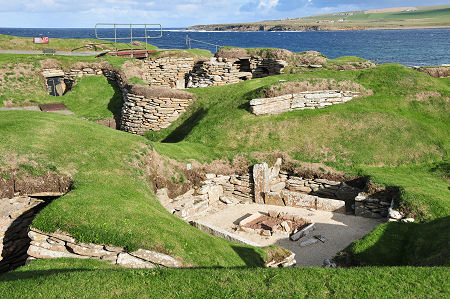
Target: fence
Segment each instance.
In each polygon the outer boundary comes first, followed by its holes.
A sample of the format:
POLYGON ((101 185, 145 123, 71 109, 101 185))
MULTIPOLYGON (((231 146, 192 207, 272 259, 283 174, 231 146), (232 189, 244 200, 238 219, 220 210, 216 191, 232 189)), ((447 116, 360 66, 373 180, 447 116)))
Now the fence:
POLYGON ((109 23, 97 23, 95 26, 95 35, 97 39, 104 40, 114 40, 114 46, 116 54, 118 50, 117 47, 117 41, 124 40, 130 40, 131 52, 131 57, 133 57, 133 39, 137 40, 138 39, 145 39, 145 51, 148 52, 148 39, 158 38, 162 38, 162 28, 161 24, 131 24, 109 23), (99 37, 98 32, 98 26, 113 26, 114 32, 114 37, 99 37), (129 26, 130 30, 130 36, 124 37, 118 37, 117 32, 118 26, 129 26), (148 27, 152 26, 159 26, 159 36, 150 36, 146 33, 148 33, 148 27), (133 36, 133 30, 133 26, 139 26, 144 27, 144 36, 133 36))
POLYGON ((221 46, 222 48, 222 46, 215 44, 202 41, 193 39, 188 36, 190 35, 186 35, 186 47, 189 49, 191 49, 191 41, 192 41, 208 45, 216 47, 215 48, 216 52, 218 51, 221 46))

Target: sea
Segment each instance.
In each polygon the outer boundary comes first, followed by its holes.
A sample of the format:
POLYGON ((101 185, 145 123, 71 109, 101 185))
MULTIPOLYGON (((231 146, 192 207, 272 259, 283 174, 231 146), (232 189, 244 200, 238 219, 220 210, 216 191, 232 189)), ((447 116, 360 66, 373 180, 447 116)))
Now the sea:
MULTIPOLYGON (((264 31, 252 32, 206 31, 193 31, 177 28, 134 28, 132 33, 135 40, 145 41, 145 31, 149 42, 163 49, 188 49, 187 36, 190 40, 190 48, 196 48, 207 49, 214 53, 219 46, 283 48, 296 52, 311 50, 317 50, 331 59, 343 56, 356 56, 382 63, 398 63, 409 66, 420 66, 450 64, 450 28, 444 29, 423 29, 344 31, 268 32, 264 31)), ((12 35, 26 37, 49 37, 51 42, 51 38, 98 38, 102 40, 113 41, 115 34, 113 28, 101 26, 96 30, 92 28, 0 28, 0 34, 12 35)), ((129 28, 117 28, 116 36, 122 38, 120 42, 129 42, 131 33, 129 28)))

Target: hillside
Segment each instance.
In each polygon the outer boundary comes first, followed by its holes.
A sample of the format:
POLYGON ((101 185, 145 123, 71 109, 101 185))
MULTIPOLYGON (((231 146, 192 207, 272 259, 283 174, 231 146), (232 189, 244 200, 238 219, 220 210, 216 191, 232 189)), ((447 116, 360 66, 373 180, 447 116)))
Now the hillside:
MULTIPOLYGON (((49 44, 33 44, 33 37, 20 37, 0 34, 0 50, 26 50, 39 51, 45 48, 51 48, 60 51, 100 51, 115 50, 113 42, 95 39, 80 39, 58 38, 50 38, 49 44)), ((117 49, 130 49, 132 45, 124 43, 117 43, 117 49)), ((134 44, 133 48, 141 48, 145 49, 145 43, 140 43, 139 47, 134 44)), ((149 50, 157 49, 157 47, 149 44, 148 47, 149 50)))
MULTIPOLYGON (((0 171, 17 167, 34 174, 49 170, 70 175, 73 180, 72 191, 48 204, 35 218, 32 225, 45 232, 67 231, 79 242, 123 246, 130 250, 141 248, 157 250, 179 258, 187 269, 126 269, 98 260, 40 260, 0 276, 0 298, 67 297, 246 297, 249 291, 257 297, 390 297, 448 297, 449 254, 448 250, 450 203, 449 183, 450 79, 439 79, 397 64, 384 64, 366 69, 335 71, 331 68, 248 80, 232 85, 190 89, 197 97, 195 103, 167 129, 138 136, 97 125, 91 121, 111 117, 121 105, 118 89, 103 77, 86 77, 79 80, 74 88, 58 100, 65 103, 76 115, 66 115, 29 111, 0 111, 0 171), (261 161, 272 162, 280 155, 302 169, 325 173, 332 171, 367 177, 376 184, 398 188, 401 196, 399 204, 403 211, 416 219, 416 223, 384 223, 339 254, 345 265, 366 267, 330 269, 310 268, 262 269, 269 249, 240 245, 205 234, 167 212, 155 198, 152 182, 155 169, 164 180, 181 188, 190 177, 181 176, 188 162, 202 170, 217 165, 230 168, 241 162, 242 169, 261 161), (354 82, 373 92, 344 104, 313 110, 293 111, 278 115, 255 116, 248 111, 249 101, 270 88, 281 91, 281 82, 299 83, 315 79, 354 82)), ((5 75, 17 65, 34 66, 29 73, 18 71, 0 87, 7 100, 21 105, 28 98, 16 87, 21 86, 34 102, 50 102, 39 76, 41 57, 24 55, 0 57, 5 75), (35 82, 27 90, 22 81, 35 82), (19 100, 12 101, 17 93, 19 100)), ((76 63, 75 58, 53 57, 67 66, 76 63)), ((347 57, 327 62, 333 64, 356 59, 347 57)), ((128 60, 110 60, 118 67, 128 60)))
POLYGON ((324 31, 347 30, 364 30, 387 29, 439 28, 450 28, 450 5, 438 5, 440 6, 417 7, 394 9, 384 9, 369 11, 361 11, 345 12, 322 15, 291 19, 275 20, 247 23, 204 25, 200 25, 192 26, 187 29, 192 30, 223 31, 324 31))

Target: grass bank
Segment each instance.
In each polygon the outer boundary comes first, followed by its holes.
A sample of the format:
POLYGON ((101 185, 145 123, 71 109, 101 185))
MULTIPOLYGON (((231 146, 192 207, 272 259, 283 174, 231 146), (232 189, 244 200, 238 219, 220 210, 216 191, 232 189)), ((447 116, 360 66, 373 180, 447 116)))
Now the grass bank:
POLYGON ((381 267, 403 265, 448 265, 450 199, 448 185, 448 159, 450 122, 449 79, 436 79, 396 64, 387 64, 370 69, 338 72, 325 70, 295 75, 283 75, 247 81, 227 86, 194 89, 198 99, 185 114, 167 129, 146 135, 151 140, 96 125, 79 117, 91 118, 109 110, 108 105, 116 101, 98 95, 82 103, 82 96, 96 86, 100 90, 108 84, 100 78, 84 78, 77 86, 80 97, 67 102, 77 114, 69 116, 38 112, 0 112, 0 167, 6 168, 19 158, 38 163, 51 163, 57 171, 70 173, 74 180, 74 190, 53 202, 38 214, 32 226, 48 232, 60 229, 68 232, 79 241, 125 246, 130 250, 138 248, 153 249, 181 257, 186 264, 206 269, 164 270, 127 270, 95 261, 61 260, 37 262, 0 277, 0 295, 7 298, 34 296, 38 292, 46 297, 73 296, 113 296, 206 297, 246 297, 250 289, 255 296, 316 297, 372 297, 376 296, 409 297, 447 297, 449 292, 447 280, 449 268, 381 267), (418 224, 388 223, 377 227, 372 233, 349 247, 344 258, 358 265, 374 265, 378 267, 346 269, 246 269, 262 265, 265 254, 262 250, 236 244, 208 236, 167 213, 155 199, 139 165, 141 158, 150 155, 153 148, 162 154, 183 162, 195 159, 204 162, 222 158, 232 160, 242 155, 252 162, 262 161, 279 154, 288 154, 294 160, 314 163, 320 167, 332 167, 349 174, 369 176, 376 183, 398 187, 402 196, 402 207, 423 222, 418 224), (277 84, 279 80, 294 81, 314 78, 353 81, 373 91, 372 95, 320 110, 296 111, 270 116, 255 116, 248 112, 249 99, 262 96, 262 89, 277 84))
MULTIPOLYGON (((96 39, 80 39, 58 38, 50 38, 48 44, 33 44, 33 37, 22 37, 0 34, 0 50, 20 50, 41 51, 45 48, 51 48, 60 51, 99 51, 114 50, 115 47, 113 42, 96 39)), ((132 45, 125 43, 117 43, 117 49, 130 49, 132 45)), ((139 46, 133 44, 133 48, 140 48, 145 49, 145 42, 140 42, 139 46)), ((147 46, 149 50, 156 50, 158 47, 148 44, 147 46)))
POLYGON ((116 267, 97 261, 75 260, 62 259, 50 261, 38 261, 11 273, 0 276, 0 295, 4 298, 34 298, 38 295, 46 298, 69 297, 85 298, 90 297, 115 298, 119 297, 134 298, 152 298, 156 296, 160 298, 246 298, 250 296, 254 298, 376 298, 380 297, 401 298, 443 298, 449 295, 449 285, 447 280, 450 269, 445 267, 425 268, 403 267, 374 267, 347 269, 322 269, 318 268, 288 269, 208 269, 170 270, 133 270, 116 267))
POLYGON ((74 181, 74 190, 49 204, 34 220, 33 226, 49 233, 61 229, 68 232, 79 241, 118 245, 133 250, 140 248, 152 249, 181 257, 187 265, 210 267, 219 266, 255 266, 263 264, 264 252, 260 249, 243 246, 218 238, 209 236, 168 213, 153 196, 149 182, 142 177, 142 171, 135 166, 139 159, 139 155, 146 155, 151 149, 143 138, 97 125, 73 116, 68 116, 39 112, 14 111, 0 113, 0 152, 2 168, 7 168, 16 158, 26 159, 22 163, 41 164, 45 161, 50 161, 58 171, 71 174, 74 181))

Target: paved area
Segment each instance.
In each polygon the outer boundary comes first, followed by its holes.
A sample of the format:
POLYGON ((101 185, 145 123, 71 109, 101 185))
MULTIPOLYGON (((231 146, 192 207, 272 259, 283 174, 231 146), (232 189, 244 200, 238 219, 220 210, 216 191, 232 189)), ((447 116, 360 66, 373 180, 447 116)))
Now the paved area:
POLYGON ((302 267, 321 267, 324 259, 331 258, 338 252, 345 248, 354 241, 359 239, 370 232, 379 224, 384 220, 379 220, 353 216, 330 212, 299 208, 252 204, 239 204, 198 218, 205 222, 237 234, 242 237, 261 245, 266 246, 274 244, 281 246, 290 250, 296 254, 297 266, 302 267), (292 241, 285 235, 279 235, 268 237, 264 237, 259 235, 241 231, 234 230, 241 219, 247 215, 259 212, 267 212, 273 210, 280 212, 284 212, 302 217, 315 223, 316 228, 310 235, 303 238, 296 242, 292 241), (299 242, 308 239, 315 235, 323 235, 326 239, 325 243, 320 242, 304 247, 299 247, 299 242))

